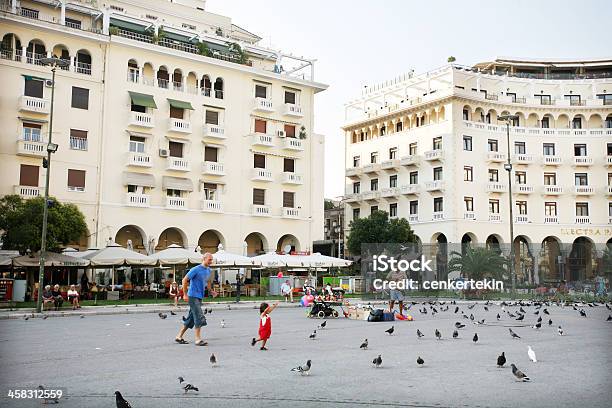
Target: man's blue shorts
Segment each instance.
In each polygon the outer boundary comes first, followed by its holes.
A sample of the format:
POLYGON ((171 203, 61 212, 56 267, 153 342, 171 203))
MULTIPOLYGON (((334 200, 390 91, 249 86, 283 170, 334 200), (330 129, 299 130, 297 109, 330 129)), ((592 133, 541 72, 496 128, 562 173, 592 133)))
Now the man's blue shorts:
POLYGON ((194 328, 199 328, 207 325, 206 319, 202 311, 201 305, 202 299, 197 298, 193 297, 189 297, 188 302, 189 307, 189 311, 187 317, 183 319, 184 326, 190 329, 196 327, 194 328))

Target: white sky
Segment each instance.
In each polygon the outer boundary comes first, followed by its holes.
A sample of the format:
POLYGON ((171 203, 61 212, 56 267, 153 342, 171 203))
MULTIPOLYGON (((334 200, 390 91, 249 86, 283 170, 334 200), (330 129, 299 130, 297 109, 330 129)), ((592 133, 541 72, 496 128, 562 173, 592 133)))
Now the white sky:
POLYGON ((591 57, 612 57, 610 29, 612 18, 612 0, 547 0, 473 1, 433 0, 426 1, 398 0, 207 0, 207 11, 231 17, 234 23, 262 37, 261 44, 318 60, 315 66, 315 80, 330 85, 329 89, 318 94, 315 100, 315 132, 326 135, 325 180, 325 196, 330 199, 344 193, 344 143, 341 128, 344 118, 344 102, 359 94, 363 85, 377 83, 414 69, 417 74, 445 65, 448 56, 453 55, 459 64, 468 65, 499 56, 586 58, 591 57))

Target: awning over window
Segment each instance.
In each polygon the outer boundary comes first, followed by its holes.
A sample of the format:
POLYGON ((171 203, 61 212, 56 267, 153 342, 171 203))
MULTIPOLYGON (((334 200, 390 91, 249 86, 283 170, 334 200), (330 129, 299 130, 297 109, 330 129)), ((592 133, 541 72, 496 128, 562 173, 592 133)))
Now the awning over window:
POLYGON ((156 109, 157 108, 156 104, 152 95, 143 94, 135 92, 129 91, 128 90, 132 103, 135 105, 137 105, 156 109))
POLYGON ((130 185, 147 187, 151 187, 151 188, 155 187, 155 179, 152 174, 148 174, 132 172, 123 172, 123 185, 130 185))
POLYGON ((117 18, 111 17, 110 20, 110 25, 113 26, 130 31, 141 33, 145 33, 148 28, 152 26, 151 23, 126 16, 121 16, 121 18, 117 18))
POLYGON ((179 109, 183 109, 194 110, 190 102, 186 102, 167 98, 168 101, 171 107, 179 109))
POLYGON ((186 191, 190 192, 194 190, 192 181, 191 179, 175 177, 167 176, 163 176, 163 181, 162 185, 164 190, 171 189, 186 191))
POLYGON ((45 78, 34 76, 22 74, 23 77, 27 80, 40 80, 44 81, 48 79, 46 78, 45 78))
POLYGON ((145 138, 152 137, 152 134, 128 130, 127 132, 130 136, 139 137, 145 138))
POLYGON ((19 116, 18 119, 25 122, 40 123, 48 123, 48 120, 44 119, 40 119, 27 117, 23 117, 19 116))

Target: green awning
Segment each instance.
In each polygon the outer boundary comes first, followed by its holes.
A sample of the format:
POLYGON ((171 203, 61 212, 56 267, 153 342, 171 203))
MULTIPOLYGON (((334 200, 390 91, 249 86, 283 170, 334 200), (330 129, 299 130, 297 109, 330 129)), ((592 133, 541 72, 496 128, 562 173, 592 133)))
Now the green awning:
POLYGON ((179 109, 183 109, 194 110, 190 102, 179 101, 173 99, 167 98, 168 101, 171 107, 179 109))
POLYGON ((45 78, 34 76, 22 74, 23 77, 27 80, 42 80, 44 81, 48 79, 46 78, 45 78))
POLYGON ((147 32, 144 30, 148 27, 144 22, 142 23, 130 22, 114 18, 110 18, 110 26, 114 26, 118 28, 143 34, 147 32))
POLYGON ((143 94, 130 91, 128 91, 131 99, 132 104, 147 107, 156 109, 157 108, 156 104, 152 95, 143 94))

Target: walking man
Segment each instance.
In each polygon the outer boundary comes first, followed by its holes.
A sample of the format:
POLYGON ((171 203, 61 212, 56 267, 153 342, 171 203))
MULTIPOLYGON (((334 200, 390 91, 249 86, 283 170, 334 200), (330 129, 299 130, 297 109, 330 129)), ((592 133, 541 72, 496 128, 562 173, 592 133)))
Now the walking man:
POLYGON ((182 338, 187 329, 194 328, 195 336, 195 345, 200 346, 205 346, 209 344, 201 338, 201 327, 206 325, 206 320, 203 314, 201 306, 204 293, 205 285, 211 292, 211 271, 209 267, 213 261, 213 256, 209 253, 204 254, 202 265, 192 267, 182 280, 183 296, 184 301, 188 303, 189 307, 189 311, 187 317, 183 319, 183 325, 174 341, 180 344, 187 344, 188 342, 182 338))
MULTIPOLYGON (((393 312, 396 300, 399 304, 399 314, 403 316, 403 306, 404 296, 402 292, 398 289, 390 289, 390 312, 393 312)), ((386 277, 387 281, 401 282, 403 280, 407 279, 406 273, 398 269, 399 270, 394 270, 390 271, 386 277)))

